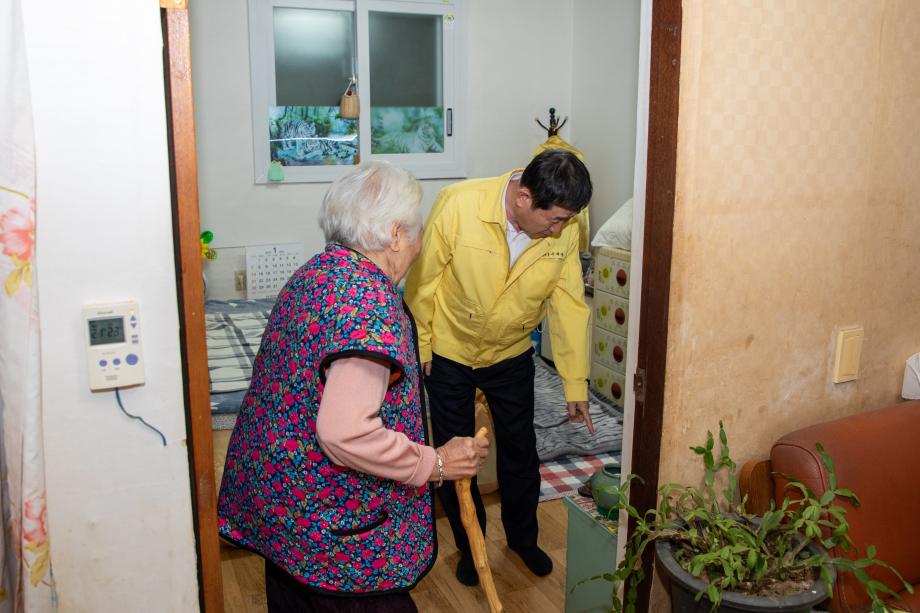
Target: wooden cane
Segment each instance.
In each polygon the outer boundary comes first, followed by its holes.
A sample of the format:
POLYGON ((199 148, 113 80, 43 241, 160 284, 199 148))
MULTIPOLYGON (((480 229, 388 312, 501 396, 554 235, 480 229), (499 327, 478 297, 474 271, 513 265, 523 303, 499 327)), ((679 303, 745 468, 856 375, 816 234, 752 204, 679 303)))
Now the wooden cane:
MULTIPOLYGON (((455 482, 460 508, 461 520, 467 534, 474 563, 489 604, 491 613, 501 613, 503 609, 494 584, 488 559, 483 535, 477 517, 475 508, 470 491, 471 479, 460 479, 455 482)), ((476 438, 486 438, 488 430, 483 426, 476 434, 476 438)))

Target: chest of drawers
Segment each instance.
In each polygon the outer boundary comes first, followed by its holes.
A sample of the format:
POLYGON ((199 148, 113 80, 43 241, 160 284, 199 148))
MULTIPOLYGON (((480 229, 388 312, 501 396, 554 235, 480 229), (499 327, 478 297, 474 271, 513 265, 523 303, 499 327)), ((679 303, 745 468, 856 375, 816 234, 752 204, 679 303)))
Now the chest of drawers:
POLYGON ((622 406, 625 393, 627 341, 628 337, 630 252, 622 249, 596 248, 595 253, 591 356, 591 372, 590 385, 598 392, 622 406))

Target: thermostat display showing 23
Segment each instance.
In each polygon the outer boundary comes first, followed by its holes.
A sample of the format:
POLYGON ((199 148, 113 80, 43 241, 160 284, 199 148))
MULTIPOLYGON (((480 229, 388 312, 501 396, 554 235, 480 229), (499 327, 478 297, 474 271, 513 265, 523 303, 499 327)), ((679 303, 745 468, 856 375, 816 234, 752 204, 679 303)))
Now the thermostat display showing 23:
POLYGON ((124 333, 124 321, 122 317, 94 319, 88 321, 90 340, 90 345, 97 345, 124 342, 125 338, 124 333))

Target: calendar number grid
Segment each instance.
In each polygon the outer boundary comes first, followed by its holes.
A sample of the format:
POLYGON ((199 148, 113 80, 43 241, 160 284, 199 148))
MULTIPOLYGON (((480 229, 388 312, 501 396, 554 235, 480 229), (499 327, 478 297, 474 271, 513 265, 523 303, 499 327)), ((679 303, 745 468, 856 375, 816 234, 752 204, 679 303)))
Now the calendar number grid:
POLYGON ((275 298, 293 273, 304 263, 305 259, 303 245, 298 243, 250 246, 246 246, 247 292, 247 299, 275 298))

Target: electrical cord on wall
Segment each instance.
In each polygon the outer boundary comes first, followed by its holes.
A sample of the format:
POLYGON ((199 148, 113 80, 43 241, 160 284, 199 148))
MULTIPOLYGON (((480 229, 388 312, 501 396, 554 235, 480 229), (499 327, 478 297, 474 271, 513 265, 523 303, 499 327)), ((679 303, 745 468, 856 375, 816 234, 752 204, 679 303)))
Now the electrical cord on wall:
POLYGON ((124 414, 130 418, 138 420, 144 425, 158 434, 162 441, 163 446, 167 445, 165 437, 162 432, 139 416, 133 415, 126 411, 123 405, 120 397, 119 388, 115 387, 115 394, 118 406, 124 414))

